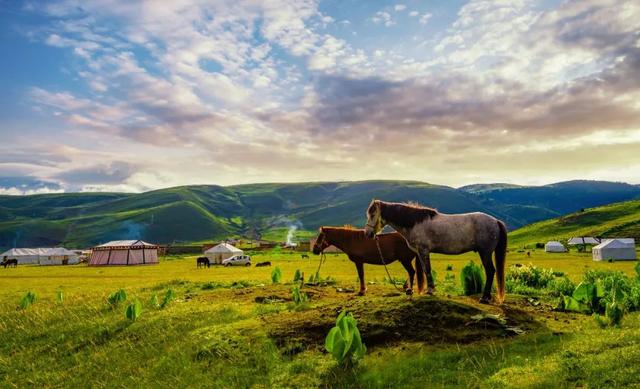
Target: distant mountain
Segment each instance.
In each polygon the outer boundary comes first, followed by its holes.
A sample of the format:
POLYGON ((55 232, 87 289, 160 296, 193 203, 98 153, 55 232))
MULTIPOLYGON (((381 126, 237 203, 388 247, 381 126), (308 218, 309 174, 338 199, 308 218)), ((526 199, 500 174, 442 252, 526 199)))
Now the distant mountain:
POLYGON ((472 185, 458 189, 420 182, 404 181, 361 181, 282 184, 257 184, 222 187, 210 185, 176 187, 137 194, 107 193, 77 193, 22 196, 0 196, 0 247, 51 246, 61 244, 71 247, 87 247, 113 239, 139 238, 158 243, 179 243, 207 241, 233 236, 273 233, 294 225, 302 230, 312 231, 323 225, 350 225, 361 226, 365 223, 365 210, 371 199, 378 198, 390 201, 414 201, 437 208, 444 213, 483 211, 505 220, 511 229, 581 209, 640 197, 640 187, 621 183, 589 181, 574 181, 536 187, 501 184, 472 185))
POLYGON ((589 236, 608 238, 620 237, 633 238, 640 242, 640 200, 634 200, 590 208, 556 218, 535 223, 521 228, 511 232, 509 236, 509 246, 524 246, 539 242, 544 243, 550 240, 556 240, 565 241, 572 237, 589 236))

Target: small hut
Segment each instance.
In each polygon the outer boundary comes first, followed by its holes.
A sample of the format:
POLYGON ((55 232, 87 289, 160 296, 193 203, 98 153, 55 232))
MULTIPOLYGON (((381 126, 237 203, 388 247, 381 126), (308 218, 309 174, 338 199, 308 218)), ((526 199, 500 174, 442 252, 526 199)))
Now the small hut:
POLYGON ((158 246, 139 240, 121 240, 119 241, 113 241, 97 246, 93 248, 89 263, 90 266, 125 265, 158 264, 158 246))
POLYGON ((204 252, 205 256, 209 259, 211 264, 221 264, 223 260, 231 257, 235 255, 242 255, 245 253, 243 251, 228 243, 224 242, 210 248, 204 252))
POLYGON ((545 252, 565 252, 567 251, 564 245, 558 241, 550 241, 545 244, 545 252))

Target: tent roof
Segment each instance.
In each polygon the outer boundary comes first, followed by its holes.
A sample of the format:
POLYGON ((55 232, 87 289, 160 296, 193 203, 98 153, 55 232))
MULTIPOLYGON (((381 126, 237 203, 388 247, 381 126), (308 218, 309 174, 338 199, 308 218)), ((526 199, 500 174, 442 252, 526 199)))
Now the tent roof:
POLYGON ((634 245, 628 243, 628 240, 616 239, 611 239, 604 242, 599 245, 594 247, 594 248, 598 249, 607 248, 633 248, 635 249, 634 245))
POLYGON ((0 257, 5 256, 70 256, 74 256, 78 254, 65 248, 61 247, 57 247, 55 248, 14 248, 7 251, 1 254, 0 253, 0 257))
POLYGON ((235 247, 225 242, 223 242, 205 251, 205 253, 216 253, 225 252, 240 253, 244 252, 242 250, 235 247))
POLYGON ((568 244, 574 245, 575 244, 599 244, 600 242, 599 240, 593 237, 589 237, 585 236, 586 237, 573 237, 568 240, 568 244))
POLYGON ((94 250, 119 248, 140 247, 153 248, 157 248, 157 246, 153 244, 145 242, 141 240, 118 240, 114 241, 111 241, 95 247, 94 250))
POLYGON ((565 247, 558 241, 550 241, 546 243, 546 245, 553 246, 561 246, 565 247))

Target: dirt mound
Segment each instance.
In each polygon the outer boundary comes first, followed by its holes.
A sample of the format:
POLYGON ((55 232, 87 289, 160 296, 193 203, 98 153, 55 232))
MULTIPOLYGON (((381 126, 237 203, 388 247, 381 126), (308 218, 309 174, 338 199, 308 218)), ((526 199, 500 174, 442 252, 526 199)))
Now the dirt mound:
POLYGON ((502 337, 515 335, 519 330, 530 331, 540 327, 529 313, 514 306, 482 306, 464 301, 456 301, 431 297, 419 297, 410 299, 400 297, 354 299, 326 305, 306 311, 298 312, 288 312, 263 317, 268 334, 285 353, 295 353, 311 348, 322 348, 326 334, 334 326, 336 317, 342 309, 346 309, 356 317, 364 341, 369 348, 393 344, 402 341, 421 341, 430 344, 455 343, 464 344, 489 338, 502 337), (493 320, 494 316, 499 314, 500 320, 493 320))

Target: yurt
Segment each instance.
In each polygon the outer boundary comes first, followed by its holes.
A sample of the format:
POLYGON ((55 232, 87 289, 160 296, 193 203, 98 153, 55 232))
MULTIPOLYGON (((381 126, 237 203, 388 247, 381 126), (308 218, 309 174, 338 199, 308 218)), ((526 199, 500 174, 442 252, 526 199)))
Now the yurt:
POLYGON ((637 260, 634 239, 610 239, 593 248, 592 251, 592 257, 594 261, 600 261, 612 259, 613 260, 637 260))
POLYGON ((545 252, 565 252, 567 251, 565 247, 558 241, 550 241, 545 244, 545 252))
POLYGON ((0 260, 9 259, 17 259, 19 264, 59 265, 76 264, 79 262, 78 255, 74 252, 61 247, 56 248, 14 248, 0 254, 0 260))
POLYGON ((209 259, 211 264, 221 264, 223 260, 231 257, 235 255, 243 255, 243 251, 228 243, 224 242, 210 248, 203 253, 209 259))
POLYGON ((121 240, 119 241, 113 241, 94 247, 89 262, 90 266, 125 265, 158 264, 158 246, 139 240, 121 240))

